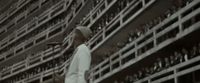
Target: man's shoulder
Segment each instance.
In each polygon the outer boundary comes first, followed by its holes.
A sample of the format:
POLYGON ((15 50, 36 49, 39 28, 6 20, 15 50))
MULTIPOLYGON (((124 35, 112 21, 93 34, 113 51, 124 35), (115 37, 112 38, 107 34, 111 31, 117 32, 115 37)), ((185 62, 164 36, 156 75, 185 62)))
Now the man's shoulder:
POLYGON ((77 52, 80 53, 85 53, 90 55, 91 52, 89 48, 84 44, 83 44, 79 46, 77 52))
POLYGON ((78 46, 78 49, 82 49, 89 50, 89 48, 84 44, 82 44, 78 46))

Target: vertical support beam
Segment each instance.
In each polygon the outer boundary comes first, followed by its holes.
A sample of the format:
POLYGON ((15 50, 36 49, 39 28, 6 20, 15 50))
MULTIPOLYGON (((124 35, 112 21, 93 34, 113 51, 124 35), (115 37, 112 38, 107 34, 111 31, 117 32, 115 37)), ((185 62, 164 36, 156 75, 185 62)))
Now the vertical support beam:
POLYGON ((89 83, 95 83, 93 82, 94 76, 94 74, 93 69, 90 74, 90 76, 89 83))
POLYGON ((106 28, 104 27, 102 31, 104 32, 102 32, 103 40, 106 38, 106 28))
POLYGON ((177 69, 175 69, 174 72, 174 83, 179 83, 178 80, 177 73, 177 69))
POLYGON ((28 11, 25 11, 24 14, 24 19, 26 19, 28 15, 28 11))
POLYGON ((42 1, 44 0, 39 0, 38 4, 39 6, 40 9, 42 5, 42 1))
POLYGON ((135 57, 139 56, 138 55, 138 45, 136 41, 135 43, 135 57))
POLYGON ((105 6, 108 7, 108 2, 106 2, 109 0, 105 0, 107 1, 104 1, 105 2, 105 6))
POLYGON ((119 58, 120 68, 122 65, 122 57, 123 59, 121 52, 121 51, 118 52, 119 56, 119 58))
POLYGON ((183 28, 181 19, 181 15, 182 14, 178 13, 178 20, 179 32, 182 32, 183 30, 183 28))
POLYGON ((102 72, 101 74, 102 68, 100 65, 99 69, 98 74, 99 72, 99 78, 98 79, 102 77, 102 72))
POLYGON ((145 0, 142 0, 142 5, 145 6, 145 0))
POLYGON ((39 75, 41 76, 40 79, 40 83, 43 83, 43 74, 39 75))
POLYGON ((120 25, 123 24, 123 18, 122 13, 118 13, 121 15, 119 15, 120 25))
POLYGON ((157 40, 156 42, 157 36, 156 35, 156 31, 157 30, 153 29, 153 39, 154 47, 158 46, 157 45, 157 40))
POLYGON ((148 79, 148 83, 151 83, 151 79, 148 79))
POLYGON ((134 55, 135 53, 134 57, 137 58, 137 55, 135 50, 134 55))
POLYGON ((29 57, 28 55, 25 62, 25 67, 28 68, 29 64, 28 66, 29 61, 29 57))

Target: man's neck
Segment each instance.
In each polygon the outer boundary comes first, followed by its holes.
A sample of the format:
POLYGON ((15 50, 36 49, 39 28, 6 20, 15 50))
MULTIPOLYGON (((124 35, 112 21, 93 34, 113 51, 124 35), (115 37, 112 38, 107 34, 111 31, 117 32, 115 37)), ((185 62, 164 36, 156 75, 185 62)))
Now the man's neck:
POLYGON ((79 43, 74 44, 74 49, 75 49, 80 45, 84 43, 80 42, 77 42, 79 43))

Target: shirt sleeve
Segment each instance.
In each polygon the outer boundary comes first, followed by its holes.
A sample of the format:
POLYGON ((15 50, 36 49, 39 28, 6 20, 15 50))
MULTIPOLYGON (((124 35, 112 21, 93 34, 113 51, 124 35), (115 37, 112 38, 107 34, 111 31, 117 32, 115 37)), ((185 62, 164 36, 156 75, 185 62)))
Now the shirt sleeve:
POLYGON ((86 70, 89 70, 91 62, 91 57, 90 52, 86 49, 83 48, 77 51, 79 51, 78 54, 79 52, 78 65, 79 63, 78 68, 78 72, 79 76, 78 80, 79 82, 77 83, 86 83, 82 81, 85 81, 85 79, 84 75, 86 70))

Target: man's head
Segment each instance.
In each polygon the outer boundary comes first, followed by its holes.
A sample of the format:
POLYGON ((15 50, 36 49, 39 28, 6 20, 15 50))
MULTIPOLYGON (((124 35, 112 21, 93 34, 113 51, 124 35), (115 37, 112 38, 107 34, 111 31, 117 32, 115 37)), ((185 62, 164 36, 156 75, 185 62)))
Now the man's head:
POLYGON ((84 43, 90 36, 92 32, 91 31, 89 28, 82 26, 77 26, 75 30, 74 29, 73 38, 73 43, 74 45, 78 45, 84 43))

